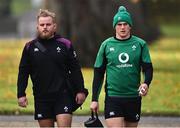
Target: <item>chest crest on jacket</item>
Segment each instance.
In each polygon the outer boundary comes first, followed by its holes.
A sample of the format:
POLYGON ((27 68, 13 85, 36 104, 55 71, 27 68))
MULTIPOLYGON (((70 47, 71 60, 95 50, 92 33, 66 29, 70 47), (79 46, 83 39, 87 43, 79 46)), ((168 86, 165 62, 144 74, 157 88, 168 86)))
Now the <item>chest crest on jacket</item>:
POLYGON ((56 48, 58 54, 59 53, 61 52, 61 48, 59 47, 56 48))

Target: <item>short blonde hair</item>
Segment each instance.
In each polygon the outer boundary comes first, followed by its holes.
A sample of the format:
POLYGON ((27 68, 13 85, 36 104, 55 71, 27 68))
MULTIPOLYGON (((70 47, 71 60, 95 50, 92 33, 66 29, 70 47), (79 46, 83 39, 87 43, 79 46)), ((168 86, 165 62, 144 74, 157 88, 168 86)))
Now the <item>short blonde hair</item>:
POLYGON ((50 16, 53 20, 54 24, 56 21, 56 14, 52 12, 48 11, 50 10, 44 9, 40 9, 38 15, 37 16, 37 20, 41 17, 46 17, 50 16))

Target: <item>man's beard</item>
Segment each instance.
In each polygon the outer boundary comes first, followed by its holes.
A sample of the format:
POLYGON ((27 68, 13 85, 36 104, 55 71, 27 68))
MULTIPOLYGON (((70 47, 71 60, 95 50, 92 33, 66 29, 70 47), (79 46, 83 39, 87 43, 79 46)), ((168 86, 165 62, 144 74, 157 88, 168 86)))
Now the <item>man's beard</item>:
POLYGON ((37 35, 38 33, 38 37, 40 37, 42 39, 47 39, 51 38, 54 34, 54 32, 44 31, 42 32, 38 32, 37 35))

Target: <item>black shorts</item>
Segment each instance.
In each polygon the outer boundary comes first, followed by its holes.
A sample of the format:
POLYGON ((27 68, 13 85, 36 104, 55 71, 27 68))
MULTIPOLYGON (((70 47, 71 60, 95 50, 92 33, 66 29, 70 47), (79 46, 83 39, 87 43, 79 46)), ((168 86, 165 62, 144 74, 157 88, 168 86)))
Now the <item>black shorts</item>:
POLYGON ((59 94, 55 94, 50 98, 49 99, 46 95, 47 99, 41 100, 43 99, 35 99, 35 105, 34 103, 35 110, 35 114, 34 116, 35 120, 48 119, 56 119, 56 115, 61 114, 72 114, 72 98, 71 94, 68 90, 64 90, 58 93, 59 94))
POLYGON ((129 98, 110 97, 106 97, 105 102, 105 108, 104 112, 105 116, 105 119, 116 117, 124 117, 125 121, 134 122, 138 122, 140 120, 141 108, 141 97, 129 98))

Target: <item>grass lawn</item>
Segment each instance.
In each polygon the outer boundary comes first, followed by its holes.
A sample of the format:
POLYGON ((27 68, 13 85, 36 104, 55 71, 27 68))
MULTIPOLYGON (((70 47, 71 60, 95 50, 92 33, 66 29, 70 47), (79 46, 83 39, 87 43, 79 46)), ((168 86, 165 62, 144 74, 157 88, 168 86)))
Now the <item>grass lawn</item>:
MULTIPOLYGON (((145 115, 180 115, 180 101, 179 103, 180 95, 180 83, 179 79, 180 73, 180 38, 171 36, 169 37, 163 37, 154 44, 150 46, 150 51, 153 63, 154 69, 154 78, 150 88, 149 95, 143 98, 142 109, 142 113, 145 115)), ((27 91, 27 96, 29 100, 29 106, 25 109, 20 108, 17 104, 16 93, 16 87, 18 70, 18 66, 20 59, 21 54, 24 44, 27 40, 1 40, 0 43, 0 95, 0 114, 33 114, 33 104, 32 89, 31 91, 32 85, 30 81, 27 91)), ((93 74, 93 70, 88 68, 83 68, 83 73, 86 87, 89 89, 90 93, 86 101, 83 106, 83 110, 77 110, 74 114, 85 114, 89 113, 89 108, 91 100, 91 89, 93 74)), ((104 102, 104 93, 102 90, 100 97, 100 112, 103 112, 104 102)))

